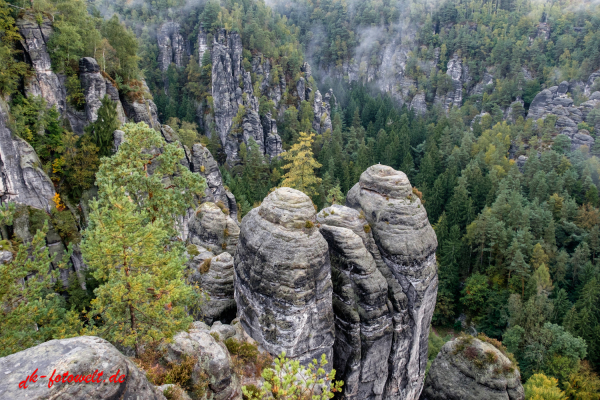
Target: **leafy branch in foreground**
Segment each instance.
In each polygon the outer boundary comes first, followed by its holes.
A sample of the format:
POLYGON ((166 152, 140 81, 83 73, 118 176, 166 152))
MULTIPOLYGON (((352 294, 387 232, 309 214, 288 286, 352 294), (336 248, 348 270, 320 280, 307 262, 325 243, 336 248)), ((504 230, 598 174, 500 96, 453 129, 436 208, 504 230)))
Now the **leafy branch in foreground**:
POLYGON ((300 365, 300 361, 287 359, 284 351, 280 356, 275 359, 273 368, 264 369, 262 375, 264 383, 260 389, 243 386, 242 390, 245 397, 250 400, 260 400, 273 398, 279 400, 324 400, 333 398, 335 393, 341 392, 343 381, 334 381, 336 371, 332 369, 328 374, 323 367, 328 363, 324 354, 323 354, 319 363, 315 358, 306 368, 300 365))

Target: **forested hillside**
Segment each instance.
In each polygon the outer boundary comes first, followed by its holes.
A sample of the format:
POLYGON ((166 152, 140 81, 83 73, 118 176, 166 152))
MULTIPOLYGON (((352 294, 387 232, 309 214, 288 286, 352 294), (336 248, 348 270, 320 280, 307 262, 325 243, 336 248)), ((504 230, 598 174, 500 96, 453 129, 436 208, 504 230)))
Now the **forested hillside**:
MULTIPOLYGON (((210 317, 210 321, 233 319, 233 280, 202 287, 202 277, 188 275, 189 265, 208 272, 213 255, 224 271, 232 267, 240 221, 278 187, 294 187, 309 196, 316 210, 342 203, 370 166, 381 164, 405 172, 413 187, 406 200, 418 197, 437 236, 438 289, 432 325, 439 332, 482 334, 500 341, 517 362, 523 382, 539 382, 547 382, 566 399, 600 399, 600 140, 600 5, 588 1, 473 0, 461 1, 329 0, 259 1, 253 0, 163 1, 82 0, 0 1, 0 132, 0 158, 6 142, 18 149, 23 165, 37 174, 24 197, 3 189, 2 201, 28 205, 3 209, 1 246, 15 250, 14 279, 24 279, 36 270, 49 277, 28 289, 23 308, 5 312, 7 323, 0 322, 1 356, 50 340, 89 332, 130 347, 140 356, 137 341, 165 340, 188 323, 203 289, 216 297, 231 292, 228 305, 210 317), (140 275, 152 291, 132 289, 129 274, 116 276, 99 260, 119 242, 153 266, 140 275), (137 327, 110 329, 136 312, 125 307, 107 311, 124 287, 130 299, 147 302, 137 327), (160 320, 165 329, 153 328, 143 313, 160 320), (38 255, 35 266, 25 261, 28 248, 38 255), (203 230, 218 238, 218 243, 209 242, 203 230), (118 225, 126 219, 136 230, 118 225), (28 312, 31 317, 15 325, 28 312)), ((2 303, 16 297, 17 287, 0 285, 2 303)), ((432 331, 429 357, 433 359, 444 341, 432 331)), ((21 172, 13 180, 27 181, 31 175, 21 172)))

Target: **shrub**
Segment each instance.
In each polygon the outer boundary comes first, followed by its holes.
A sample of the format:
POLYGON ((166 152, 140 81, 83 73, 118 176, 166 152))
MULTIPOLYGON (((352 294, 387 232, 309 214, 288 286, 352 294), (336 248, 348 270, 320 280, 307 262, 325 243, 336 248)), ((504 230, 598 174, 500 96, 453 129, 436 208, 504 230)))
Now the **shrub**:
POLYGON ((365 225, 363 227, 365 233, 369 233, 371 230, 371 228, 369 224, 365 225))
POLYGON ((189 255, 193 258, 198 255, 200 254, 196 246, 192 244, 191 244, 186 247, 186 248, 189 255))
POLYGON ((314 223, 308 220, 305 223, 305 228, 310 229, 314 227, 314 223))
POLYGON ((207 258, 209 259, 204 260, 200 266, 199 270, 201 274, 205 274, 209 271, 211 263, 211 258, 207 258))
POLYGON ((323 354, 319 363, 315 358, 309 365, 308 368, 302 367, 298 360, 290 360, 285 357, 285 353, 283 353, 276 359, 274 368, 268 368, 263 371, 262 376, 264 380, 263 386, 257 394, 253 387, 250 391, 246 386, 242 387, 243 395, 249 400, 260 400, 274 398, 281 400, 302 400, 306 399, 319 400, 324 400, 333 398, 336 393, 341 393, 343 382, 334 380, 336 371, 332 369, 330 373, 325 373, 324 366, 328 363, 324 354, 323 354))

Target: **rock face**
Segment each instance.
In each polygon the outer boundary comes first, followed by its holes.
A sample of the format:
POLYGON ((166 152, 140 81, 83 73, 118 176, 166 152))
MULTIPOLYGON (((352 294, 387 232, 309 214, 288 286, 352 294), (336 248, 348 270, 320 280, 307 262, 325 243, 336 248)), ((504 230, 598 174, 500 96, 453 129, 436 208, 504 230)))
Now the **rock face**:
POLYGON ((198 61, 199 66, 203 67, 203 59, 204 55, 209 49, 208 45, 207 32, 206 32, 201 24, 199 28, 198 37, 199 63, 198 61))
POLYGON ((229 322, 233 320, 236 316, 237 307, 234 298, 234 259, 227 251, 222 253, 210 259, 206 266, 208 270, 200 275, 200 280, 199 285, 210 297, 201 307, 203 315, 203 319, 206 323, 211 324, 216 321, 229 322))
POLYGON ((250 138, 254 139, 264 154, 264 136, 258 113, 258 99, 254 94, 250 74, 242 68, 242 44, 240 35, 236 33, 230 33, 224 30, 219 30, 215 35, 212 51, 212 90, 214 106, 214 116, 217 130, 229 163, 238 161, 239 144, 243 142, 247 144, 250 138), (241 120, 236 121, 240 124, 232 129, 234 118, 240 112, 241 120))
POLYGON ((420 400, 521 400, 525 398, 518 368, 499 350, 491 344, 469 336, 469 338, 458 338, 445 344, 432 364, 420 400))
POLYGON ((208 149, 199 143, 193 145, 190 166, 191 171, 198 173, 206 179, 207 186, 203 200, 215 203, 221 201, 227 208, 231 217, 235 220, 237 217, 237 207, 234 195, 229 191, 224 188, 221 174, 217 163, 208 149))
MULTIPOLYGON (((183 61, 185 54, 185 44, 183 36, 180 33, 180 25, 175 22, 167 22, 162 25, 157 33, 158 53, 159 53, 158 58, 159 68, 165 73, 171 63, 174 63, 179 69, 184 65, 183 61)), ((202 58, 200 58, 201 63, 202 58)))
POLYGON ((278 135, 277 130, 276 120, 272 118, 271 112, 270 112, 261 118, 261 120, 265 137, 265 153, 269 158, 271 160, 278 157, 283 153, 283 149, 281 137, 278 135))
MULTIPOLYGON (((328 242, 332 269, 333 295, 333 306, 335 317, 334 367, 344 382, 343 399, 382 399, 384 388, 388 375, 388 361, 393 339, 393 314, 388 306, 388 293, 390 289, 386 279, 381 272, 375 257, 382 264, 368 224, 364 216, 354 209, 337 205, 322 210, 317 216, 321 232, 328 242)), ((399 288, 396 288, 398 299, 406 306, 406 299, 399 288)))
POLYGON ((12 201, 50 212, 50 205, 55 194, 54 185, 48 177, 39 167, 41 163, 34 149, 24 140, 13 136, 6 125, 8 111, 5 106, 0 100, 0 171, 1 175, 0 184, 0 198, 3 202, 12 201))
POLYGON ((33 14, 25 13, 22 17, 17 20, 16 24, 22 37, 21 44, 25 51, 26 59, 28 63, 32 66, 34 74, 26 79, 25 86, 25 91, 28 96, 41 96, 46 100, 49 106, 55 105, 61 114, 65 116, 66 108, 66 92, 58 77, 51 69, 51 62, 47 47, 47 43, 53 32, 53 28, 52 23, 47 16, 42 16, 42 24, 38 25, 36 18, 33 14))
POLYGON ((237 244, 240 231, 237 222, 228 215, 223 212, 221 208, 211 202, 202 203, 188 224, 189 230, 188 241, 193 244, 201 246, 207 249, 215 254, 219 254, 226 250, 234 253, 237 244))
POLYGON ((96 60, 90 57, 84 57, 79 61, 80 77, 81 85, 85 95, 86 103, 85 107, 87 119, 91 122, 95 122, 98 117, 97 111, 101 106, 101 100, 106 94, 106 87, 105 78, 100 73, 100 68, 96 60))
POLYGON ((423 115, 425 114, 427 110, 427 106, 425 97, 425 93, 421 92, 418 92, 413 98, 410 104, 410 109, 414 111, 416 115, 423 115))
POLYGON ((243 219, 235 260, 235 296, 240 322, 248 334, 257 341, 271 354, 280 354, 283 350, 290 357, 305 363, 324 354, 331 360, 334 337, 334 322, 332 304, 331 268, 327 243, 315 225, 315 209, 309 197, 297 190, 283 187, 276 190, 267 196, 260 206, 251 210, 243 219))
POLYGON ((331 111, 330 102, 333 92, 331 88, 326 94, 323 99, 318 89, 315 93, 315 96, 313 108, 314 116, 313 124, 313 128, 318 134, 322 134, 329 130, 331 131, 332 127, 331 118, 330 119, 331 111))
POLYGON ((582 122, 587 122, 593 125, 597 121, 592 121, 588 116, 592 110, 600 105, 600 92, 595 92, 591 94, 588 101, 584 102, 578 106, 574 106, 574 102, 569 96, 568 92, 569 88, 569 83, 565 81, 558 86, 555 86, 545 89, 536 95, 530 106, 527 118, 535 121, 546 118, 549 115, 555 115, 557 118, 555 126, 561 134, 568 136, 571 140, 573 151, 584 145, 591 149, 595 143, 594 139, 590 136, 588 131, 578 129, 578 124, 582 122))
POLYGON ((148 382, 145 373, 139 370, 132 361, 119 352, 114 346, 102 339, 92 336, 84 336, 67 339, 53 340, 0 359, 0 372, 3 378, 0 384, 0 399, 20 399, 25 397, 38 400, 47 399, 129 399, 166 400, 161 391, 148 382), (61 374, 67 371, 74 376, 79 375, 91 380, 91 375, 97 370, 96 379, 103 383, 68 383, 56 382, 49 389, 49 380, 54 370, 61 374), (39 379, 34 383, 30 382, 26 390, 19 388, 19 383, 36 370, 39 379), (126 375, 122 383, 109 383, 109 377, 119 371, 118 377, 126 375), (97 377, 102 370, 103 376, 97 377), (44 374, 48 378, 39 378, 44 374))
POLYGON ((394 333, 388 360, 388 373, 382 399, 417 399, 421 391, 426 365, 429 327, 434 309, 437 292, 437 270, 435 256, 437 240, 420 199, 412 193, 412 188, 405 174, 383 165, 374 165, 361 174, 360 181, 347 194, 347 206, 362 212, 371 229, 378 252, 371 251, 376 261, 381 256, 380 271, 388 282, 389 309, 392 315, 394 333))
POLYGON ((144 80, 142 80, 143 86, 144 97, 132 99, 126 95, 121 96, 121 101, 126 117, 130 120, 136 123, 141 122, 145 122, 153 129, 160 131, 161 125, 158 120, 157 107, 149 95, 150 91, 144 80))
POLYGON ((462 60, 456 52, 448 62, 446 74, 451 77, 453 88, 444 95, 442 96, 436 94, 436 98, 434 102, 442 105, 445 110, 449 110, 452 106, 457 107, 462 107, 463 91, 463 84, 470 80, 468 67, 462 63, 462 60))
POLYGON ((239 379, 233 371, 231 358, 225 345, 211 336, 206 325, 200 322, 194 322, 188 332, 181 332, 174 336, 173 342, 165 345, 166 353, 164 359, 169 362, 176 363, 181 361, 184 356, 198 357, 192 373, 192 384, 204 384, 208 378, 208 397, 217 400, 241 400, 241 387, 239 379))

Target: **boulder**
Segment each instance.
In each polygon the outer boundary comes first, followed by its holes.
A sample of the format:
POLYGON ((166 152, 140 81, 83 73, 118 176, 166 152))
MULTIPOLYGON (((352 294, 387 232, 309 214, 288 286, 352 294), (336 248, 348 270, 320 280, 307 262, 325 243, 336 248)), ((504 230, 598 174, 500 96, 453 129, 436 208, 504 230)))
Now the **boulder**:
POLYGON ((219 254, 226 250, 233 253, 237 244, 240 230, 236 222, 229 215, 224 212, 224 205, 218 206, 214 203, 210 202, 205 202, 199 206, 194 216, 189 220, 188 227, 189 231, 188 240, 190 243, 204 247, 215 254, 219 254))
POLYGON ((200 322, 194 322, 188 332, 181 332, 175 335, 172 342, 164 345, 165 352, 164 360, 173 363, 180 363, 186 357, 198 357, 192 372, 192 384, 208 384, 208 398, 215 400, 241 400, 242 394, 239 377, 234 372, 231 358, 227 349, 221 341, 217 341, 206 329, 206 325, 200 322))
POLYGON ((284 187, 275 190, 266 197, 260 206, 251 210, 243 219, 234 263, 235 273, 235 295, 240 323, 248 334, 273 355, 278 355, 284 350, 289 358, 297 359, 304 364, 324 354, 331 361, 334 336, 334 324, 332 306, 331 268, 327 243, 315 225, 315 208, 310 198, 298 190, 284 187))
POLYGON ((427 111, 427 106, 424 92, 420 92, 415 95, 411 101, 409 108, 417 115, 424 115, 427 111))
POLYGON ((525 398, 518 368, 506 355, 492 344, 472 337, 468 336, 455 339, 445 344, 430 367, 420 400, 521 400, 525 398))
POLYGON ((421 391, 427 358, 429 328, 436 301, 438 279, 435 255, 437 240, 420 200, 413 192, 409 181, 404 173, 383 165, 375 165, 370 167, 361 175, 360 180, 348 193, 346 202, 348 206, 362 212, 369 225, 382 260, 387 267, 381 272, 387 278, 389 287, 400 287, 406 299, 404 304, 401 296, 390 290, 390 296, 395 295, 396 305, 391 301, 395 314, 393 318, 394 334, 389 358, 388 373, 383 399, 416 399, 421 391))
POLYGON ((161 391, 148 381, 144 372, 139 370, 131 360, 119 352, 115 347, 105 340, 94 336, 83 336, 67 339, 53 340, 0 359, 0 373, 3 378, 0 382, 0 399, 20 399, 25 398, 35 400, 63 399, 68 400, 89 399, 166 400, 161 391), (59 375, 67 372, 78 380, 77 376, 85 380, 81 382, 64 383, 55 380, 59 375), (27 389, 19 389, 19 383, 35 372, 38 377, 36 382, 29 381, 27 389), (117 373, 117 378, 121 378, 120 382, 110 382, 110 377, 117 373), (52 377, 53 383, 49 383, 52 377))

